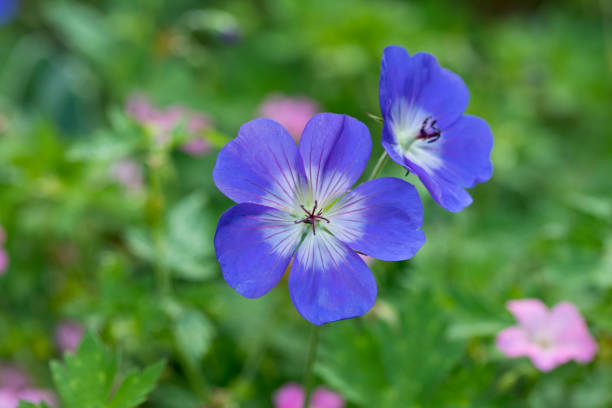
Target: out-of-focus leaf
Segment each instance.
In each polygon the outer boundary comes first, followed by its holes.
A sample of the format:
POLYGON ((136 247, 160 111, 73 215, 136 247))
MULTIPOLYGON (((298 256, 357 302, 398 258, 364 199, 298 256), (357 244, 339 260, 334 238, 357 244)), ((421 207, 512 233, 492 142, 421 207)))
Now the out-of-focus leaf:
MULTIPOLYGON (((177 203, 169 210, 163 249, 163 261, 167 267, 171 268, 177 276, 186 279, 200 281, 210 278, 217 270, 216 264, 213 259, 211 251, 211 223, 206 212, 205 200, 200 193, 193 193, 177 203)), ((154 253, 154 243, 149 233, 143 229, 132 228, 127 231, 126 238, 128 244, 134 253, 150 262, 155 262, 154 253)))
POLYGON ((196 192, 188 196, 177 203, 169 210, 167 224, 167 236, 165 252, 166 262, 181 276, 188 279, 201 280, 210 277, 216 269, 211 264, 212 252, 212 232, 211 223, 206 212, 205 199, 201 194, 196 192))
POLYGON ((393 303, 400 313, 399 325, 391 325, 383 320, 368 323, 366 327, 360 328, 356 325, 343 324, 326 328, 325 344, 317 371, 331 386, 335 387, 348 398, 365 406, 390 407, 421 405, 427 406, 430 398, 437 393, 439 385, 450 372, 463 352, 463 344, 446 338, 447 320, 444 313, 427 294, 410 294, 393 303))
POLYGON ((72 160, 117 160, 127 155, 133 150, 136 145, 134 140, 119 137, 111 132, 99 132, 95 137, 79 141, 70 148, 67 153, 67 157, 72 160))
POLYGON ((69 2, 46 2, 43 10, 45 16, 51 24, 61 35, 68 45, 81 52, 91 59, 104 63, 108 56, 115 40, 112 29, 107 24, 102 14, 92 7, 81 3, 69 2))
POLYGON ((208 352, 213 337, 215 333, 214 327, 210 321, 205 315, 198 311, 193 309, 184 309, 177 315, 174 326, 174 335, 177 346, 184 355, 193 362, 197 362, 208 352))
POLYGON ((144 402, 148 394, 152 391, 160 376, 165 366, 165 361, 161 361, 148 367, 141 371, 136 370, 128 374, 119 387, 113 396, 111 402, 106 406, 109 408, 132 408, 137 406, 144 402))

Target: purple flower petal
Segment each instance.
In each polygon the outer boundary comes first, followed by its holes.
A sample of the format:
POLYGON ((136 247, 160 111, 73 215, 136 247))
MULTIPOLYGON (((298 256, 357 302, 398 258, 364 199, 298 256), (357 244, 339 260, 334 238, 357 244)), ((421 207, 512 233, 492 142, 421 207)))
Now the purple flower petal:
POLYGON ((436 202, 451 212, 459 211, 471 203, 472 199, 464 189, 489 179, 492 172, 490 157, 493 142, 492 133, 485 121, 479 118, 463 114, 469 100, 469 92, 465 84, 459 76, 440 66, 434 56, 424 53, 418 53, 411 57, 405 49, 392 45, 384 50, 381 66, 380 89, 380 106, 385 122, 383 129, 382 144, 392 160, 417 174, 436 202))
POLYGON ((264 295, 280 281, 300 240, 302 227, 294 223, 294 219, 288 214, 273 208, 247 203, 233 206, 220 217, 214 240, 216 255, 226 282, 239 293, 248 298, 255 298, 264 295))
POLYGON ((418 140, 414 142, 409 152, 404 156, 403 163, 409 170, 415 173, 427 188, 434 199, 438 204, 450 211, 455 212, 461 210, 472 202, 471 196, 463 188, 472 187, 477 183, 486 181, 491 177, 492 169, 490 158, 493 142, 493 136, 487 123, 480 118, 469 115, 465 115, 449 129, 436 143, 429 143, 424 140, 418 140))
POLYGON ((366 166, 371 152, 371 139, 368 128, 361 122, 349 116, 329 113, 321 113, 314 116, 307 124, 302 135, 299 146, 299 152, 303 161, 305 172, 310 190, 314 198, 324 207, 348 190, 359 178, 366 166))
POLYGON ((316 325, 363 315, 375 304, 377 290, 375 279, 367 266, 359 256, 331 234, 321 228, 316 235, 308 234, 297 251, 289 277, 289 289, 291 298, 299 313, 307 320, 316 325))
POLYGON ((425 241, 425 235, 421 229, 423 217, 423 208, 416 189, 408 182, 395 178, 381 178, 366 182, 347 194, 335 204, 327 213, 330 223, 327 227, 337 238, 353 249, 381 260, 392 261, 409 259, 421 248, 425 241))
POLYGON ((381 72, 379 94, 381 111, 385 117, 389 114, 392 107, 399 99, 403 99, 411 106, 418 106, 436 118, 441 127, 447 127, 457 120, 466 109, 469 99, 469 92, 463 80, 456 74, 440 66, 434 56, 427 53, 416 53, 412 58, 402 46, 389 46, 384 49, 381 64, 381 72))
POLYGON ((213 173, 213 178, 218 188, 228 197, 238 203, 254 203, 285 210, 289 210, 300 207, 294 202, 303 190, 304 181, 303 170, 295 143, 285 129, 278 123, 268 119, 257 119, 244 124, 241 128, 236 138, 230 142, 220 151, 213 173))

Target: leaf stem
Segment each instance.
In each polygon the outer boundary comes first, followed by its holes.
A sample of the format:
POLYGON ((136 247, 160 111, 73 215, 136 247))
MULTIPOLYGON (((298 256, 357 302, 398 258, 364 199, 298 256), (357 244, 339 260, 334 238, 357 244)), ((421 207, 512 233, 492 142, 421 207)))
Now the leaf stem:
POLYGON ((165 252, 165 227, 164 223, 165 205, 163 173, 164 166, 167 159, 162 152, 155 152, 149 159, 150 176, 151 180, 149 203, 148 203, 150 214, 153 243, 155 251, 154 258, 154 270, 159 291, 161 296, 165 297, 170 295, 172 291, 170 273, 168 269, 164 258, 165 252))
POLYGON ((379 158, 374 169, 373 170, 368 180, 369 181, 377 177, 384 167, 389 157, 386 151, 383 151, 382 155, 379 158))
POLYGON ((313 378, 312 371, 316 358, 319 339, 320 326, 313 325, 313 328, 311 333, 309 349, 305 368, 304 383, 304 388, 305 392, 304 397, 302 408, 308 408, 310 402, 313 385, 313 378))

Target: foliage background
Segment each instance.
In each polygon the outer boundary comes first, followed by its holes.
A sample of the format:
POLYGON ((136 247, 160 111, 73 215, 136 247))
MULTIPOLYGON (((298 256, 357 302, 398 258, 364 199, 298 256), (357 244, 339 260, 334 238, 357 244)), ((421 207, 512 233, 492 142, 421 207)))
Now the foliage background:
MULTIPOLYGON (((365 318, 325 325, 316 379, 345 395, 351 407, 612 407, 612 114, 612 4, 607 0, 489 2, 482 0, 467 1, 265 0, 246 1, 144 0, 122 1, 31 0, 22 2, 16 18, 0 27, 0 223, 6 228, 10 268, 0 279, 0 358, 28 369, 42 386, 50 384, 49 360, 59 357, 52 335, 57 322, 69 317, 100 333, 104 341, 122 352, 124 369, 168 359, 159 385, 145 406, 170 408, 271 406, 271 394, 285 382, 301 380, 309 328, 290 303, 285 280, 261 300, 244 300, 223 282, 211 244, 218 216, 232 204, 215 189, 211 178, 216 152, 197 159, 174 149, 158 149, 147 131, 124 116, 123 105, 132 92, 143 92, 163 107, 178 103, 209 114, 217 127, 207 135, 218 148, 252 117, 265 96, 273 92, 310 96, 326 111, 350 114, 369 125, 375 146, 370 167, 379 153, 380 126, 367 117, 366 112, 378 113, 378 73, 382 49, 389 44, 404 45, 410 52, 427 51, 464 78, 472 94, 468 112, 488 119, 495 136, 493 180, 472 190, 476 202, 459 214, 446 213, 424 193, 426 245, 410 262, 372 264, 379 287, 379 303, 365 318), (544 375, 525 359, 507 360, 494 347, 494 334, 514 322, 503 306, 509 298, 538 297, 550 305, 565 299, 577 304, 600 347, 595 362, 584 366, 570 363, 544 375), (146 189, 134 194, 108 178, 109 165, 127 155, 139 160, 145 171, 146 189)), ((384 174, 402 176, 403 171, 389 164, 384 174)), ((407 179, 423 190, 413 175, 407 179)))

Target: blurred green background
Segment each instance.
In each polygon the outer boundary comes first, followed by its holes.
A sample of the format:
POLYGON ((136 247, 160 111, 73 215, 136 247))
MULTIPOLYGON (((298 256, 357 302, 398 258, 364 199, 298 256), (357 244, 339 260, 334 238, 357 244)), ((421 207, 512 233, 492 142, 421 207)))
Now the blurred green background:
MULTIPOLYGON (((9 266, 0 279, 0 361, 26 369, 40 387, 51 387, 48 361, 61 356, 53 334, 65 319, 99 332, 104 341, 122 352, 124 369, 168 359, 160 382, 145 407, 272 407, 272 393, 287 381, 301 381, 310 327, 291 305, 284 280, 262 299, 245 300, 224 283, 211 246, 217 219, 232 203, 218 192, 210 176, 218 148, 235 135, 241 124, 257 116, 262 100, 274 93, 312 98, 322 111, 350 114, 369 125, 374 143, 370 169, 381 152, 381 127, 365 113, 378 113, 378 76, 382 49, 391 43, 436 55, 442 65, 462 75, 472 94, 468 112, 487 119, 495 136, 493 180, 471 190, 475 203, 457 215, 436 206, 412 174, 407 179, 419 187, 425 208, 426 245, 411 261, 371 264, 379 286, 378 304, 363 318, 325 325, 315 379, 345 396, 349 407, 608 407, 612 405, 612 4, 609 0, 517 1, 218 0, 113 0, 99 1, 23 0, 14 16, 0 19, 0 223, 5 231, 9 266), (507 299, 537 297, 550 305, 566 300, 577 304, 600 348, 593 364, 569 363, 547 374, 539 373, 527 359, 507 359, 493 346, 496 332, 515 323, 504 307, 507 299), (170 141, 159 143, 148 128, 125 113, 126 102, 138 93, 160 108, 179 105, 207 116, 213 125, 201 133, 212 147, 206 155, 192 156, 179 149, 188 133, 183 125, 172 131, 170 141), (142 174, 142 185, 132 189, 113 178, 113 166, 126 159, 142 174)), ((403 170, 389 163, 383 174, 403 177, 403 170)))

